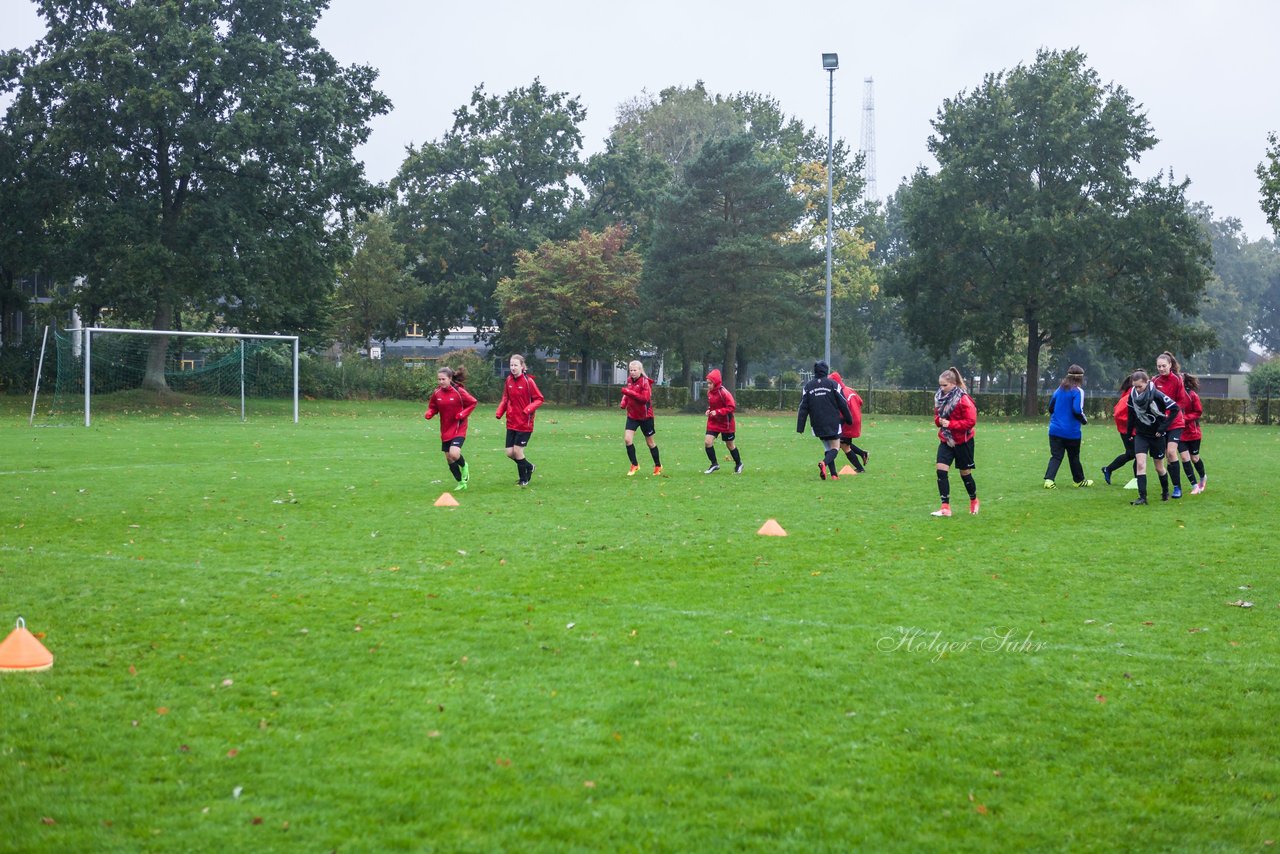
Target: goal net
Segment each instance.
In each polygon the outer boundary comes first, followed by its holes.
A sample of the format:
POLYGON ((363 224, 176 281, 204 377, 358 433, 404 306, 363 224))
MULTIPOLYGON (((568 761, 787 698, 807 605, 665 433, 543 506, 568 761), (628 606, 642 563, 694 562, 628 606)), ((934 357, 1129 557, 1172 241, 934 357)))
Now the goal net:
POLYGON ((33 404, 33 416, 38 411, 46 423, 70 423, 82 416, 87 427, 95 416, 138 414, 213 417, 237 416, 244 421, 250 414, 298 418, 298 337, 290 336, 95 328, 54 332, 51 358, 46 354, 44 376, 33 404), (144 387, 149 355, 157 336, 167 336, 161 387, 144 387))

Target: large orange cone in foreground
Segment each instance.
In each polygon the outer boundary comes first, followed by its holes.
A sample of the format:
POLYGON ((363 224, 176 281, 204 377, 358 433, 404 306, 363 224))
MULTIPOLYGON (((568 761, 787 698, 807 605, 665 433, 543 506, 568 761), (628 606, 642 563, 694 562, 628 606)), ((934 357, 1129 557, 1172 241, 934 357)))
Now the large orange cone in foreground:
POLYGON ((459 506, 459 502, 448 492, 444 492, 434 503, 434 506, 441 507, 450 507, 459 506))
POLYGON ((768 519, 756 533, 760 535, 771 536, 787 536, 787 532, 773 519, 768 519))
POLYGON ((24 620, 19 616, 16 627, 0 645, 0 672, 19 671, 39 671, 51 669, 53 662, 53 656, 33 634, 26 629, 24 620))

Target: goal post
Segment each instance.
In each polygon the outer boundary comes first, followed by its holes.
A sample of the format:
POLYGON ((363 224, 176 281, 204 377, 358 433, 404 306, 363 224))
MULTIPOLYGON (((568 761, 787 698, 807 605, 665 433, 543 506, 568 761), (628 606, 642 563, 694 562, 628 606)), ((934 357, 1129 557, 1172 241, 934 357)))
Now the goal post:
POLYGON ((95 336, 114 334, 146 336, 164 336, 180 339, 196 338, 229 340, 239 342, 238 352, 235 356, 238 366, 240 412, 242 421, 246 416, 246 342, 285 342, 290 343, 292 375, 291 385, 293 422, 297 423, 299 419, 299 336, 237 333, 197 332, 177 330, 155 330, 100 327, 85 327, 78 331, 83 333, 83 352, 84 424, 91 427, 94 361, 93 352, 95 336))

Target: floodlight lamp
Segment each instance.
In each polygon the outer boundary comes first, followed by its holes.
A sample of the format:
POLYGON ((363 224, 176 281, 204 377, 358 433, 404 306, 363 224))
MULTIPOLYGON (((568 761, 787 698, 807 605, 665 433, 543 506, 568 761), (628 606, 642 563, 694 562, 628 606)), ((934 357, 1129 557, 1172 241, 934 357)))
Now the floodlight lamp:
POLYGON ((822 53, 822 61, 824 70, 833 71, 839 68, 838 53, 822 53))

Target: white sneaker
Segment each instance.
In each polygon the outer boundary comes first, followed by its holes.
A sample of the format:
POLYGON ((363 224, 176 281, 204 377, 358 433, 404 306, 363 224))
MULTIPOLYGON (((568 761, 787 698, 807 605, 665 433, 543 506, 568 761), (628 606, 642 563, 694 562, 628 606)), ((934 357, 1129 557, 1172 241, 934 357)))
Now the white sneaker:
POLYGON ((713 463, 703 473, 708 475, 718 471, 720 468, 719 464, 713 463))

